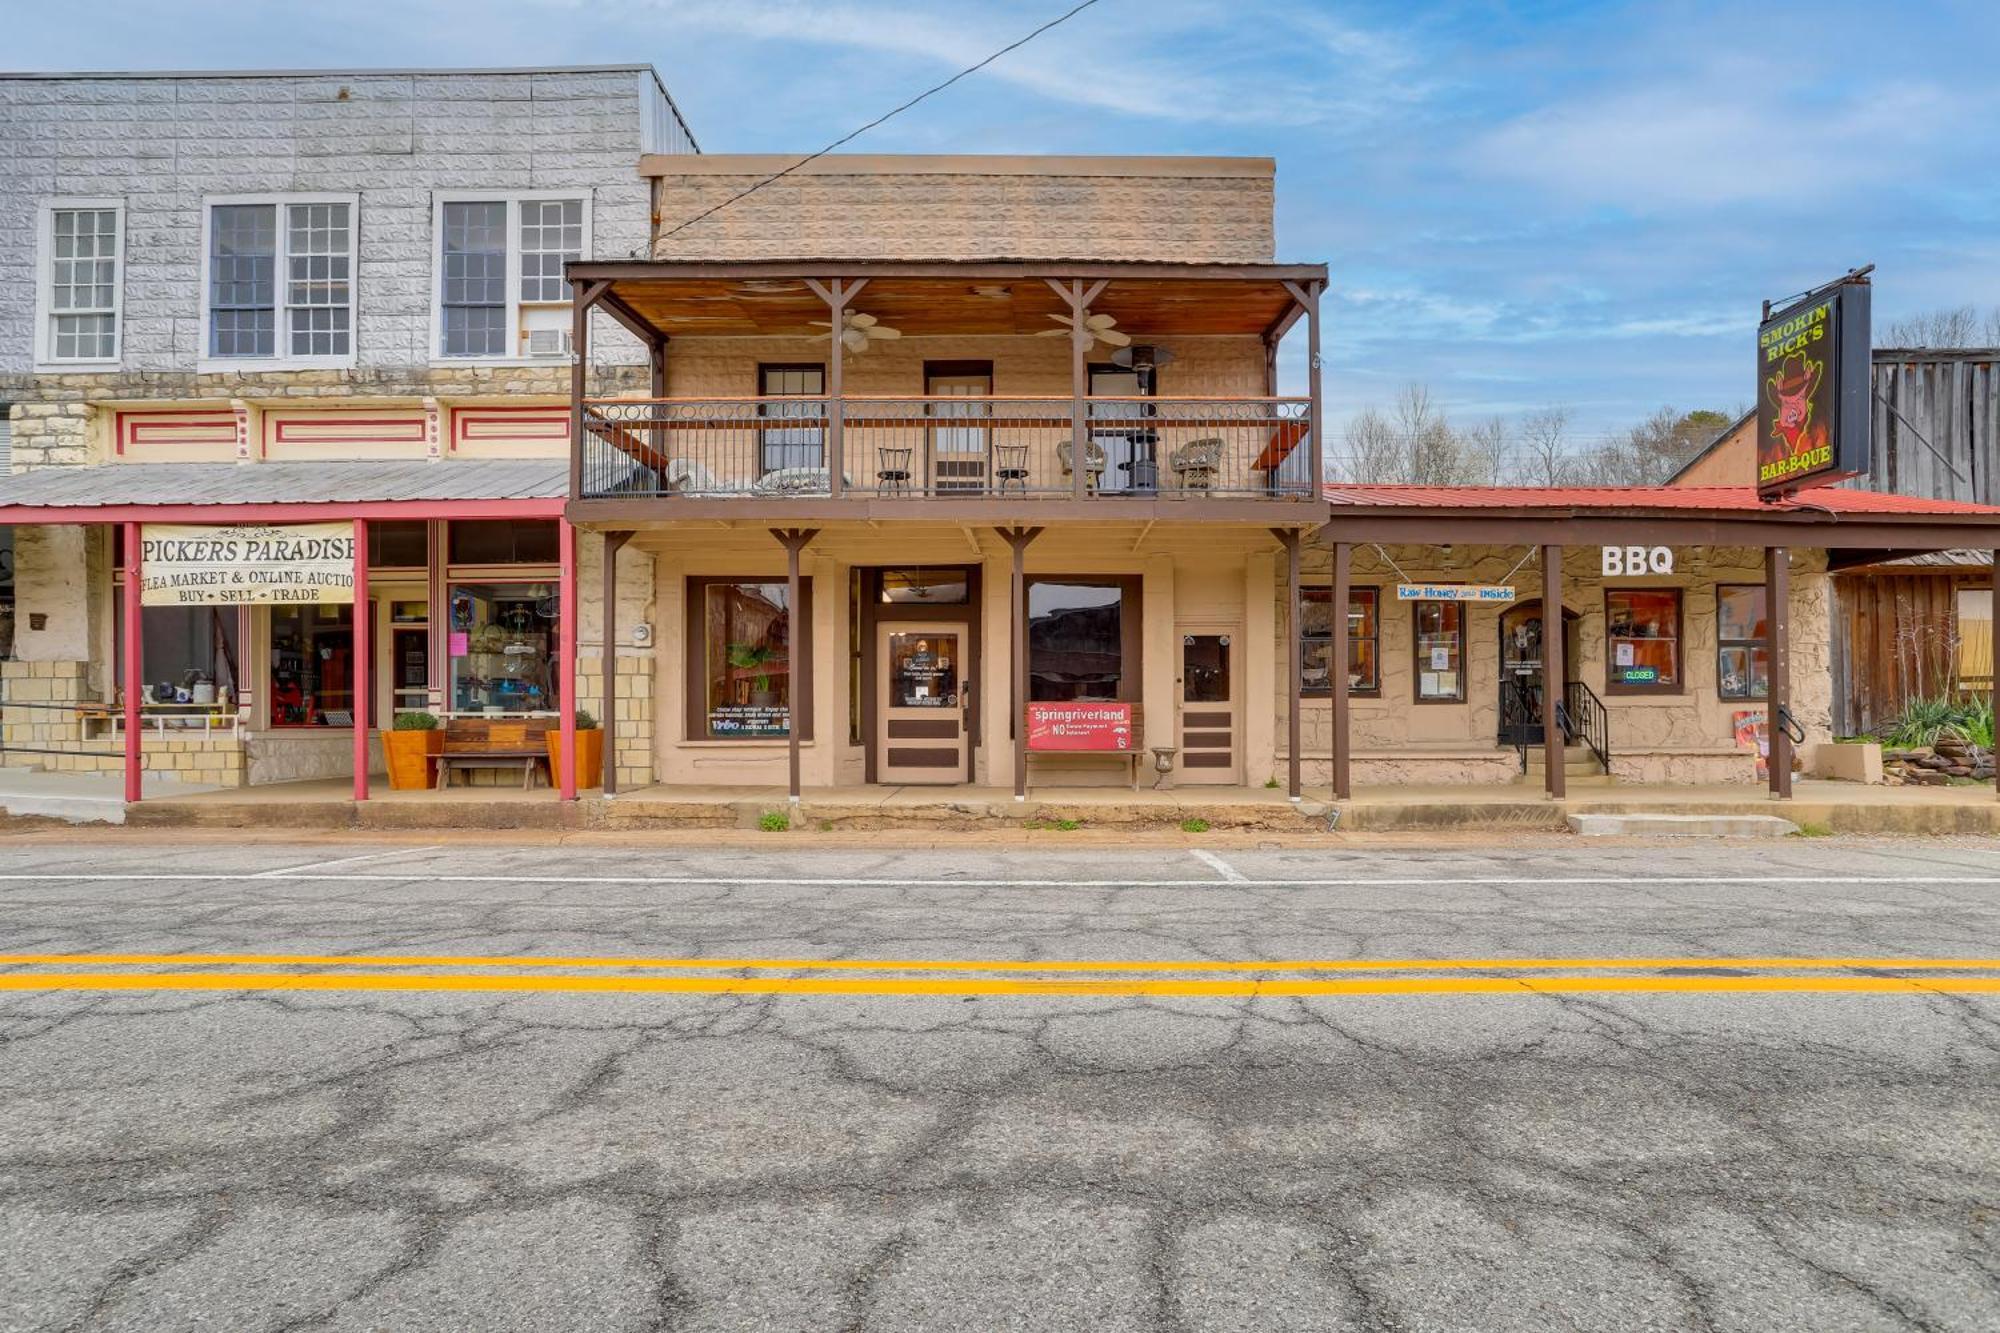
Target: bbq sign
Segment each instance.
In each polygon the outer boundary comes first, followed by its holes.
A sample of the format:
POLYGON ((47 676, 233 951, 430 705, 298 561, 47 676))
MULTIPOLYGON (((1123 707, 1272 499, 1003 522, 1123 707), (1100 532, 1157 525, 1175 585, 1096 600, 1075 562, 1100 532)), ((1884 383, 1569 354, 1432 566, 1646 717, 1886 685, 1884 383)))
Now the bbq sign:
POLYGON ((355 588, 355 536, 352 522, 260 526, 142 525, 139 576, 141 605, 217 605, 267 603, 353 603, 355 588))
POLYGON ((1757 433, 1758 490, 1766 498, 1845 480, 1868 470, 1870 446, 1870 286, 1858 275, 1822 289, 1770 316, 1760 325, 1758 338, 1757 433))

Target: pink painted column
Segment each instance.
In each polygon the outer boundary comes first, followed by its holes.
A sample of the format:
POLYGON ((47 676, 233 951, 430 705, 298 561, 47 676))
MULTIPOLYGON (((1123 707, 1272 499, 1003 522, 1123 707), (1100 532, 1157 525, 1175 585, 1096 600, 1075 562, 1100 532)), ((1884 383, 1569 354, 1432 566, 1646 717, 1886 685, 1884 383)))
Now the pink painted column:
POLYGON ((369 706, 371 698, 372 622, 368 582, 368 522, 357 518, 353 523, 354 556, 353 651, 354 662, 352 675, 354 736, 353 757, 354 778, 353 795, 356 802, 369 800, 369 706))
POLYGON ((124 553, 124 591, 123 622, 124 644, 124 799, 129 804, 140 802, 142 789, 142 758, 141 751, 142 717, 141 703, 144 693, 140 575, 141 548, 139 523, 127 522, 122 525, 124 553))
POLYGON ((566 519, 559 519, 559 704, 562 759, 558 779, 562 801, 577 800, 576 751, 576 701, 578 634, 578 594, 576 530, 566 519))

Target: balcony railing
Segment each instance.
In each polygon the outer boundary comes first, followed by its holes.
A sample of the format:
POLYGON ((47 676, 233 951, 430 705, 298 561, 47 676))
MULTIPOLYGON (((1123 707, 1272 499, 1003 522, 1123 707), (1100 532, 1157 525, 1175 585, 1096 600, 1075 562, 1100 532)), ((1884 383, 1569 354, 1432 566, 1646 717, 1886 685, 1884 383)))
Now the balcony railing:
POLYGON ((581 493, 585 497, 783 498, 844 496, 872 499, 1061 499, 1076 496, 1079 452, 1086 498, 1311 497, 1310 399, 1303 398, 1090 398, 1079 423, 1070 397, 787 397, 718 399, 606 399, 585 401, 581 493))

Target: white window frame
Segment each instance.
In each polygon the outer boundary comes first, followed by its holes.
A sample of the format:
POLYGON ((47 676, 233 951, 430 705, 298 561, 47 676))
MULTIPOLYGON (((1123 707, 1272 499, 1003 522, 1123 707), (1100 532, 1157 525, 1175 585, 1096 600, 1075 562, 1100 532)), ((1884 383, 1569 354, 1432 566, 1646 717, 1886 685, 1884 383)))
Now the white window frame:
MULTIPOLYGON (((435 365, 525 365, 568 364, 560 358, 527 358, 520 339, 522 260, 521 239, 522 203, 529 201, 580 200, 582 205, 582 234, 579 258, 587 260, 593 255, 593 189, 582 188, 506 191, 478 190, 433 191, 432 200, 433 228, 431 245, 432 289, 429 338, 429 361, 435 365), (499 355, 446 355, 443 351, 444 220, 445 204, 480 203, 506 203, 506 323, 513 345, 510 352, 499 355)), ((572 301, 524 303, 535 309, 570 308, 572 301)))
POLYGON ((126 216, 124 199, 107 197, 57 197, 44 200, 38 214, 37 239, 34 362, 37 370, 54 372, 111 369, 121 366, 124 328, 123 287, 126 269, 126 216), (64 211, 108 211, 114 212, 113 353, 109 358, 57 358, 52 334, 54 270, 54 215, 64 211))
POLYGON ((196 370, 202 373, 242 370, 350 368, 356 364, 360 337, 360 198, 358 193, 265 193, 245 195, 209 195, 201 199, 199 282, 199 347, 196 370), (276 321, 273 355, 268 357, 212 356, 211 264, 213 211, 218 207, 237 205, 274 205, 277 243, 274 278, 276 321), (349 208, 350 335, 348 352, 331 356, 291 356, 289 312, 294 308, 286 300, 289 283, 289 226, 286 210, 289 205, 344 204, 349 208))

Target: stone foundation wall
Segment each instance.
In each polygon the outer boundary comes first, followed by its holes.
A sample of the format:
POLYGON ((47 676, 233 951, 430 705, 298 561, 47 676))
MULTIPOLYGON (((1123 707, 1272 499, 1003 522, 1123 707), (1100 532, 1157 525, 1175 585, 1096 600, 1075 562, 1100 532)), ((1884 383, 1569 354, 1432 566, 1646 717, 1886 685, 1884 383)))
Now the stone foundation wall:
MULTIPOLYGON (((10 706, 0 709, 0 732, 8 749, 0 757, 6 767, 39 768, 54 772, 117 773, 124 767, 122 736, 112 734, 108 720, 91 728, 78 710, 85 706, 101 706, 102 695, 91 683, 91 664, 79 661, 0 661, 0 695, 10 706)), ((238 735, 167 727, 164 731, 148 728, 141 735, 141 763, 144 771, 191 783, 239 788, 247 782, 245 745, 238 735)))

